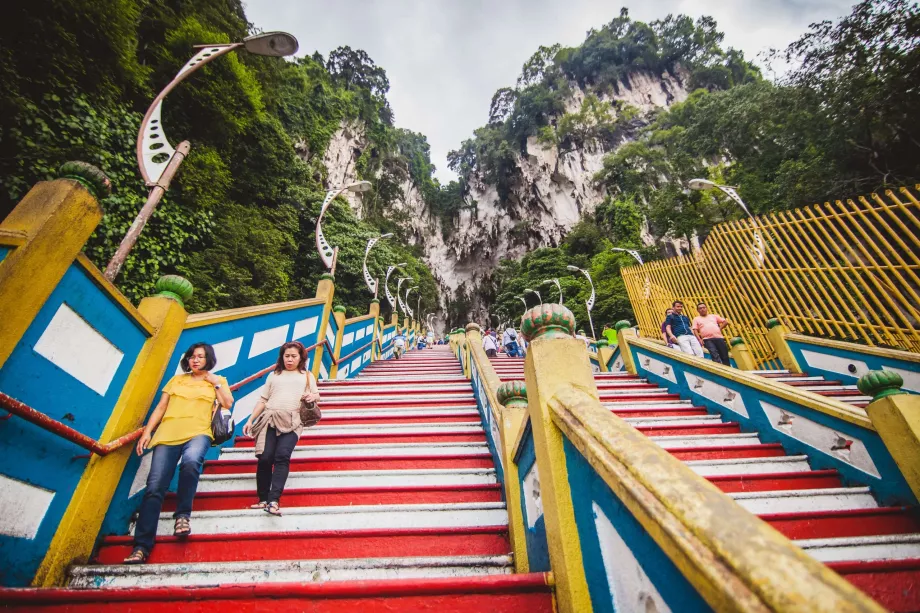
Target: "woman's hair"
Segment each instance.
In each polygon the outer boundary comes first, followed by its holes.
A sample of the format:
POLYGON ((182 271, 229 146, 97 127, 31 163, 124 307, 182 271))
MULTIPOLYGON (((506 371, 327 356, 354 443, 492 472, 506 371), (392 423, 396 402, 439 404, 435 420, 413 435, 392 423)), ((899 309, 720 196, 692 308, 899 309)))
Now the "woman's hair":
POLYGON ((300 354, 301 358, 297 369, 302 372, 306 370, 306 365, 307 357, 304 345, 298 341, 292 341, 282 345, 279 351, 278 358, 274 372, 276 374, 280 374, 285 371, 285 367, 283 357, 286 350, 293 348, 297 349, 300 354))
POLYGON ((200 348, 204 349, 206 362, 203 371, 209 371, 213 369, 217 362, 214 350, 210 344, 202 342, 198 342, 191 345, 184 354, 180 362, 180 366, 183 371, 187 373, 191 371, 191 367, 189 365, 189 361, 196 349, 200 348))

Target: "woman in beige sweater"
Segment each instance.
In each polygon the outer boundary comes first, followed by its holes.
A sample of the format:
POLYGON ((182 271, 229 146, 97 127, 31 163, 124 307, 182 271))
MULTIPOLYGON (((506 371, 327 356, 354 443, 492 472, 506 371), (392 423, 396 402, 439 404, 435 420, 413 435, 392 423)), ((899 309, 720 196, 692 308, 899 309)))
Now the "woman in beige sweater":
POLYGON ((306 349, 297 341, 286 343, 281 347, 276 368, 268 377, 258 402, 248 423, 244 426, 243 433, 255 439, 255 451, 258 461, 256 477, 259 501, 250 508, 264 510, 274 515, 281 515, 279 502, 289 473, 290 458, 303 430, 299 409, 301 400, 319 402, 319 394, 316 380, 312 373, 306 370, 306 349))

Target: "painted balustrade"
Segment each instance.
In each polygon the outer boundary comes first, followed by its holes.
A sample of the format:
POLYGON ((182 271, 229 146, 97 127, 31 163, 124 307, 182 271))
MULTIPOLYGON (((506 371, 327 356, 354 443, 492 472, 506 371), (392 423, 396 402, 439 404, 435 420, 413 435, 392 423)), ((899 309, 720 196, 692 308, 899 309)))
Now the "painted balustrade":
POLYGON ((124 533, 145 483, 146 469, 129 444, 112 450, 115 441, 126 440, 142 426, 166 382, 178 372, 181 355, 194 341, 213 344, 217 357, 216 372, 235 384, 233 413, 239 433, 258 399, 259 392, 283 342, 298 340, 310 349, 308 366, 323 380, 336 368, 339 378, 356 376, 375 357, 372 350, 379 338, 380 356, 390 357, 393 327, 375 326, 380 304, 372 301, 369 314, 338 323, 332 308, 334 277, 323 275, 314 298, 188 316, 184 305, 194 288, 183 278, 171 275, 158 280, 155 294, 134 307, 80 251, 104 214, 96 198, 106 195, 107 180, 101 172, 87 165, 71 163, 64 167, 65 178, 37 183, 0 226, 0 393, 29 408, 31 421, 12 415, 0 418, 0 443, 4 461, 0 473, 0 556, 4 585, 61 585, 68 564, 86 562, 100 533, 124 533), (87 455, 78 442, 86 443, 108 453, 87 455))

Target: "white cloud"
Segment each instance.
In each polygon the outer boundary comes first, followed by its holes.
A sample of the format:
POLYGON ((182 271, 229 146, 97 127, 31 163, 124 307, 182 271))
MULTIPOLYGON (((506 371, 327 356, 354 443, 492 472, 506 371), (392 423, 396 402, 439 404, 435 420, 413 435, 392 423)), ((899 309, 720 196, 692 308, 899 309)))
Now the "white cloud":
POLYGON ((510 0, 505 2, 432 0, 408 0, 319 2, 315 0, 249 0, 246 5, 248 19, 264 30, 287 30, 299 39, 303 56, 318 50, 324 56, 341 45, 363 49, 386 71, 392 87, 388 96, 398 125, 427 135, 439 178, 444 181, 454 178, 446 164, 446 154, 486 121, 491 97, 497 88, 513 85, 525 60, 542 44, 579 45, 590 28, 600 27, 618 14, 620 5, 627 6, 633 19, 650 22, 672 13, 685 13, 695 18, 705 14, 715 17, 725 35, 725 44, 743 50, 749 59, 773 46, 781 48, 797 38, 812 22, 837 18, 847 13, 855 0, 675 0, 608 2, 601 0, 510 0))

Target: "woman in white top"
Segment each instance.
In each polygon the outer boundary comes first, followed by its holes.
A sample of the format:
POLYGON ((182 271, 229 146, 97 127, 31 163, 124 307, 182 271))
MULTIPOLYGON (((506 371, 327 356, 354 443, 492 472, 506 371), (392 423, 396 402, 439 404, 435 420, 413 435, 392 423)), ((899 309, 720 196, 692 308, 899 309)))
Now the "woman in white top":
POLYGON ((275 370, 269 374, 259 400, 248 423, 244 426, 243 434, 255 438, 255 452, 258 459, 256 478, 259 502, 249 508, 264 510, 273 515, 281 515, 279 502, 289 473, 290 458, 303 430, 299 411, 301 400, 309 402, 319 402, 319 394, 315 377, 306 368, 306 349, 297 341, 286 343, 281 347, 275 370))

